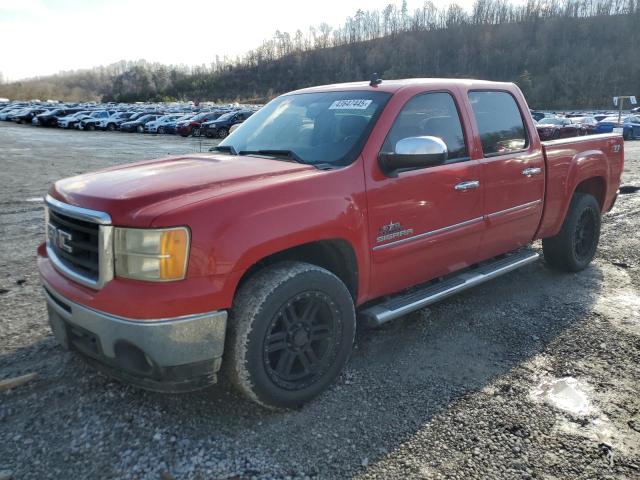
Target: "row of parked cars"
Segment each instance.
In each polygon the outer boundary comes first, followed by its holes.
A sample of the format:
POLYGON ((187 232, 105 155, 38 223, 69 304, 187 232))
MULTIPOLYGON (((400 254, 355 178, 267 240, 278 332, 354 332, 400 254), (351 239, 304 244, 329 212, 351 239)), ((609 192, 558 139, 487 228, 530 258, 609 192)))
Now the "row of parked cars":
POLYGON ((259 106, 217 105, 198 107, 191 105, 175 105, 155 104, 151 105, 107 104, 54 104, 35 102, 10 102, 5 105, 0 105, 0 120, 13 121, 17 123, 90 131, 98 130, 162 134, 178 134, 184 137, 191 136, 206 136, 212 138, 224 138, 236 127, 258 110, 259 106))
MULTIPOLYGON (((190 136, 205 136, 211 138, 225 138, 231 131, 257 111, 260 106, 223 105, 195 106, 191 104, 63 104, 47 102, 10 102, 0 105, 0 120, 5 120, 48 127, 56 127, 68 129, 113 131, 162 134, 178 134, 184 137, 190 136)), ((636 108, 620 117, 617 112, 571 112, 561 113, 553 112, 531 111, 541 139, 546 140, 617 131, 627 140, 640 138, 640 108, 636 108)))
POLYGON ((636 108, 622 115, 616 112, 587 113, 583 112, 571 112, 562 114, 536 111, 531 112, 534 118, 539 135, 542 140, 547 140, 593 134, 618 132, 622 134, 625 140, 640 139, 640 108, 636 108))

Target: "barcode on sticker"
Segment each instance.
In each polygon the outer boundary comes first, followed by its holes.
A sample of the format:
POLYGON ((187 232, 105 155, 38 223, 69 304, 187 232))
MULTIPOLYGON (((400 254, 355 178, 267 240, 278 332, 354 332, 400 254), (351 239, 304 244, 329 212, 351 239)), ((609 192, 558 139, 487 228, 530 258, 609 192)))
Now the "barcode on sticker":
POLYGON ((367 109, 372 102, 372 99, 346 99, 344 100, 337 100, 332 103, 329 109, 353 109, 362 110, 367 109))

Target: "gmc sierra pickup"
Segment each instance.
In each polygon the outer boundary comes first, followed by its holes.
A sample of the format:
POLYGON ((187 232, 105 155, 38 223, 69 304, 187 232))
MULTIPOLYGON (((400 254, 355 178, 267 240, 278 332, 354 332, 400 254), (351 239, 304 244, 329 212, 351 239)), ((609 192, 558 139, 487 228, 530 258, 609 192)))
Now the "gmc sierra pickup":
POLYGON ((127 382, 158 391, 189 391, 213 384, 221 370, 244 395, 269 408, 297 407, 327 388, 343 368, 352 349, 357 318, 373 327, 537 260, 538 254, 526 246, 541 238, 547 265, 570 273, 584 269, 593 259, 599 239, 601 215, 613 208, 623 169, 623 141, 620 135, 608 134, 541 142, 521 91, 513 84, 470 80, 413 79, 342 84, 303 89, 278 97, 248 119, 209 154, 197 154, 135 163, 57 181, 46 196, 46 241, 38 248, 38 262, 53 332, 63 345, 78 352, 97 368, 127 382))

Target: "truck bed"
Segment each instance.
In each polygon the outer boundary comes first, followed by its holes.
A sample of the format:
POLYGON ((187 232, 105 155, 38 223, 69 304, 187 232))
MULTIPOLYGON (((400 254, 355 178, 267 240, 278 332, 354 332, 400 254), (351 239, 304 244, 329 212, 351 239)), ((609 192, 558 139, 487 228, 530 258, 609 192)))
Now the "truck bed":
POLYGON ((615 200, 623 169, 624 142, 621 134, 600 134, 594 135, 561 139, 541 142, 545 160, 545 169, 546 183, 543 215, 536 238, 543 238, 555 235, 560 229, 571 199, 572 191, 579 191, 593 195, 600 201, 602 213, 611 209, 615 200))

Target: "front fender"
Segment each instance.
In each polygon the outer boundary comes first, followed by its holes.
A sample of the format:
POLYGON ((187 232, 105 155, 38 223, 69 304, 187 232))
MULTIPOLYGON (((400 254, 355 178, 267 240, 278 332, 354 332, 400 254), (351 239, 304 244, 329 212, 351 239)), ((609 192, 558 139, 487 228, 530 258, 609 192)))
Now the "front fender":
POLYGON ((162 223, 189 225, 192 240, 188 271, 188 277, 210 277, 216 279, 217 291, 211 293, 215 298, 214 308, 227 308, 231 306, 238 283, 247 270, 266 257, 303 244, 325 240, 342 240, 348 243, 355 253, 359 274, 358 292, 365 292, 369 274, 368 242, 366 223, 367 215, 362 166, 357 164, 340 170, 320 172, 297 179, 224 195, 177 210, 162 216, 162 223))

